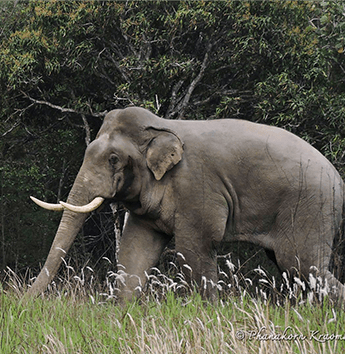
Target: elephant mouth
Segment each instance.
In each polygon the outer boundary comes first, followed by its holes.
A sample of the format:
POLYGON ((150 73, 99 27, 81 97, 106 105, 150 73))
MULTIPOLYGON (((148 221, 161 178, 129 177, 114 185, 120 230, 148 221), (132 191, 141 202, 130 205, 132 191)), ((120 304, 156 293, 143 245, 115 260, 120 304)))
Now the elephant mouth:
POLYGON ((101 206, 105 199, 102 197, 98 197, 94 198, 91 202, 85 205, 81 206, 77 206, 67 203, 60 201, 60 203, 58 204, 52 204, 44 202, 36 198, 31 196, 31 200, 41 207, 49 210, 58 211, 62 211, 66 209, 78 213, 89 213, 95 210, 101 206))

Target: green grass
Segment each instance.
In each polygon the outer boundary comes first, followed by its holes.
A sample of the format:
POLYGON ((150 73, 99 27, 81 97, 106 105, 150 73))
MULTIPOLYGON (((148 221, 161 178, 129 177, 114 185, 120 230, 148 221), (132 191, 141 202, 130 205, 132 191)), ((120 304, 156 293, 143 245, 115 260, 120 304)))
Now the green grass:
POLYGON ((312 301, 300 293, 301 281, 277 290, 274 281, 269 281, 263 270, 258 270, 262 277, 262 287, 250 295, 245 287, 239 285, 231 293, 228 288, 234 288, 229 278, 220 291, 221 299, 213 304, 202 300, 199 294, 189 289, 182 296, 180 290, 181 284, 161 274, 151 277, 150 285, 139 301, 130 303, 123 307, 117 305, 113 295, 113 272, 108 273, 105 289, 97 290, 94 277, 86 279, 86 270, 82 270, 82 275, 65 277, 59 292, 54 285, 44 298, 30 299, 23 299, 25 285, 16 275, 9 271, 6 290, 0 287, 0 353, 74 353, 206 353, 341 353, 345 351, 345 314, 343 310, 333 306, 330 300, 319 301, 317 290, 312 301), (275 296, 265 294, 268 287, 275 296))
POLYGON ((315 305, 306 303, 293 306, 288 302, 280 306, 254 299, 248 295, 213 304, 203 302, 197 293, 185 298, 176 297, 171 291, 162 302, 144 300, 140 303, 132 303, 123 308, 116 305, 113 301, 99 302, 93 298, 63 297, 51 296, 23 302, 15 293, 1 293, 0 298, 1 318, 0 353, 7 353, 256 353, 260 351, 264 353, 339 353, 345 351, 344 312, 333 308, 327 303, 315 305), (336 334, 344 336, 343 340, 329 337, 336 334))
POLYGON ((90 299, 60 298, 54 297, 32 300, 24 303, 13 294, 2 294, 0 298, 1 314, 0 325, 1 329, 0 346, 0 353, 234 353, 282 352, 287 353, 337 353, 344 352, 345 340, 333 340, 329 337, 323 344, 321 335, 344 334, 344 312, 332 310, 330 305, 319 305, 315 306, 306 304, 292 307, 287 303, 278 307, 247 297, 230 299, 227 303, 205 304, 197 294, 185 299, 181 299, 170 293, 162 303, 148 301, 141 304, 134 303, 123 309, 111 302, 105 303, 95 303, 90 299))

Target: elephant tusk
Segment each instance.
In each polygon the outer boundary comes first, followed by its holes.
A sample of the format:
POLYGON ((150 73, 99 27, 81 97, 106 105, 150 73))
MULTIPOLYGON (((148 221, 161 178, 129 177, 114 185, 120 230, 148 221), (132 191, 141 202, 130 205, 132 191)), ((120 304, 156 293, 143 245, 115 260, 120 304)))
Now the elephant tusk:
POLYGON ((104 199, 105 198, 100 197, 96 197, 93 201, 86 205, 81 206, 77 206, 69 204, 64 202, 60 202, 61 206, 64 208, 77 213, 88 213, 93 211, 94 210, 95 210, 103 203, 104 199))
POLYGON ((30 196, 31 200, 41 207, 45 209, 56 211, 63 211, 64 209, 62 205, 58 204, 53 204, 44 202, 32 196, 30 196))

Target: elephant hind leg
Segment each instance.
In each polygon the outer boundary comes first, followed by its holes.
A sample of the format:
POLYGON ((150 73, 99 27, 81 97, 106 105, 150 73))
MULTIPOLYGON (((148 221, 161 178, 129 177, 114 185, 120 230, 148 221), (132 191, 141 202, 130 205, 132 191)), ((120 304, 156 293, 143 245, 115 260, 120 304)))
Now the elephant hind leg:
POLYGON ((327 283, 330 289, 329 296, 332 299, 339 302, 339 304, 343 304, 345 301, 345 287, 337 278, 336 280, 335 276, 328 270, 321 274, 320 275, 327 283))
POLYGON ((283 253, 284 248, 280 248, 275 254, 278 267, 282 270, 288 271, 288 272, 292 280, 294 276, 300 277, 308 283, 309 287, 313 288, 313 287, 310 281, 310 274, 316 279, 321 278, 323 286, 331 299, 342 304, 345 300, 345 287, 329 270, 331 251, 328 246, 324 248, 328 250, 324 252, 322 256, 315 259, 304 257, 299 258, 290 252, 288 256, 284 251, 283 253), (326 285, 325 287, 327 281, 328 291, 326 285))

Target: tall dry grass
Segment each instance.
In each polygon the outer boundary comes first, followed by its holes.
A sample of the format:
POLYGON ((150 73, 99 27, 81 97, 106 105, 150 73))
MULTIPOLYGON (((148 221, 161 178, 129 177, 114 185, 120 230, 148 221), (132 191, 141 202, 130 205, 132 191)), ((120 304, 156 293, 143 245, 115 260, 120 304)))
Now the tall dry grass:
POLYGON ((192 284, 188 284, 179 268, 173 264, 169 274, 163 273, 156 267, 148 277, 148 285, 142 292, 139 301, 121 307, 116 304, 116 272, 110 270, 104 279, 98 279, 92 267, 86 266, 77 272, 66 262, 64 271, 56 281, 51 284, 44 297, 23 302, 22 297, 28 283, 33 281, 28 273, 24 279, 7 269, 6 283, 0 290, 0 353, 271 353, 275 352, 290 353, 339 353, 345 350, 344 312, 327 299, 327 286, 319 279, 310 278, 307 283, 296 277, 292 283, 285 274, 281 284, 259 267, 254 271, 260 278, 257 286, 253 286, 252 280, 238 273, 234 264, 228 258, 216 285, 219 293, 219 300, 212 304, 203 300, 192 284))

